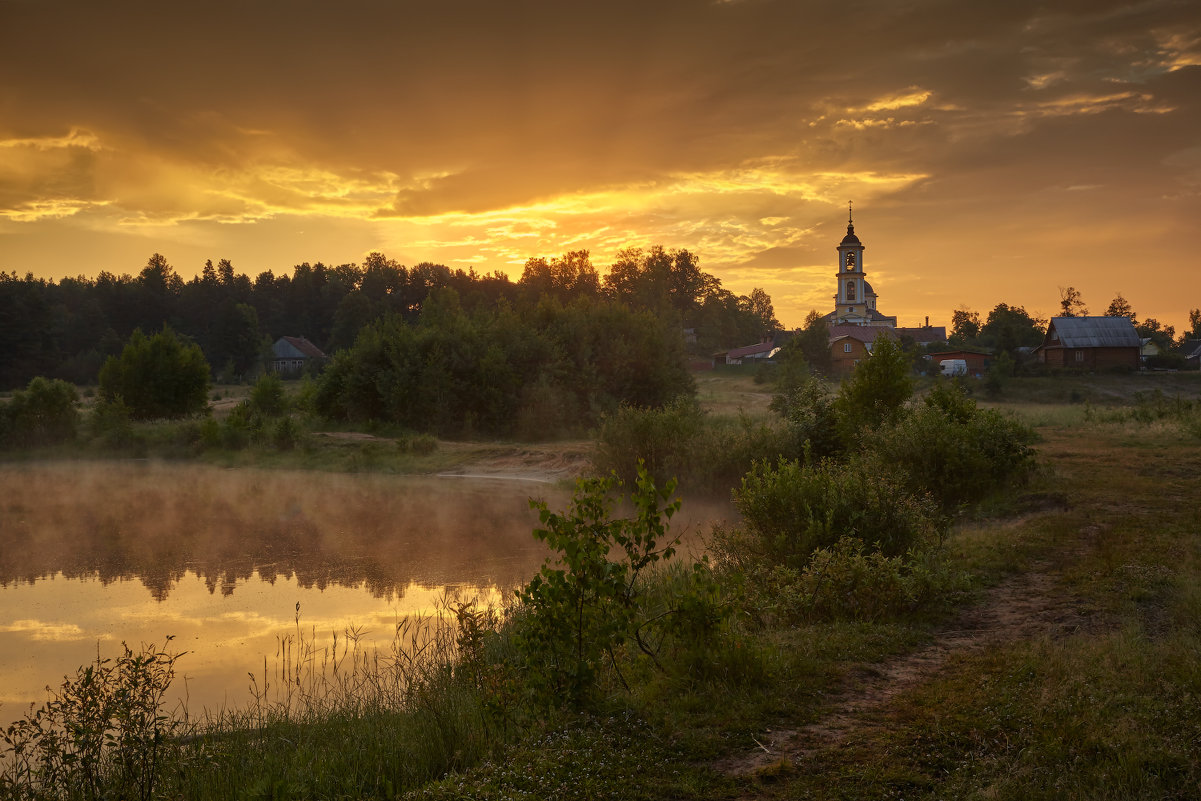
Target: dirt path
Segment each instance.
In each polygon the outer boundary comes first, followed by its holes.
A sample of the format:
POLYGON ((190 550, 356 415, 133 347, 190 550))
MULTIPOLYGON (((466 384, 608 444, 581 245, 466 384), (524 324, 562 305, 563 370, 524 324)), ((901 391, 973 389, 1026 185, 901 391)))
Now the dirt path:
POLYGON ((864 666, 852 671, 829 699, 828 711, 820 721, 800 728, 769 730, 756 740, 759 746, 753 751, 727 758, 715 767, 728 775, 750 775, 786 761, 799 766, 815 753, 846 741, 852 735, 865 733, 880 727, 871 714, 905 691, 921 685, 942 670, 953 656, 975 652, 1004 643, 1076 632, 1090 623, 1057 588, 1048 566, 1044 563, 989 590, 982 602, 965 611, 925 647, 889 662, 864 666))

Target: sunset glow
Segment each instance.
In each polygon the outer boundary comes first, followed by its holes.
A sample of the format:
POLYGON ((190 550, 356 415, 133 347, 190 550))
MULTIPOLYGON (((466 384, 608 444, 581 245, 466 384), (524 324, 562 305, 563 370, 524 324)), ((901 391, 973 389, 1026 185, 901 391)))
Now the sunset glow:
POLYGON ((623 247, 687 248, 735 294, 766 288, 784 325, 800 325, 809 309, 831 310, 836 253, 850 200, 881 310, 907 325, 946 324, 959 306, 984 312, 1002 300, 1046 317, 1057 310, 1060 286, 1074 285, 1095 314, 1120 292, 1140 315, 1182 328, 1201 292, 1201 13, 1190 2, 1141 2, 969 4, 930 0, 904 5, 875 0, 850 6, 806 2, 675 0, 659 3, 324 2, 167 4, 0 0, 0 177, 0 270, 51 278, 137 271, 158 251, 187 279, 209 259, 229 258, 241 273, 288 272, 298 262, 357 263, 373 250, 408 265, 426 261, 519 277, 526 259, 586 248, 602 273, 623 247))

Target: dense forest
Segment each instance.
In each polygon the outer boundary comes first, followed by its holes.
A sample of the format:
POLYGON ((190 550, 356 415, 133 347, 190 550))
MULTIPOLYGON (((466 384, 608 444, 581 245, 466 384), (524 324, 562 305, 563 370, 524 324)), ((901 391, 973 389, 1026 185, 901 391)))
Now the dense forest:
POLYGON ((93 385, 107 357, 118 354, 135 329, 150 334, 167 326, 199 345, 217 381, 240 382, 256 371, 272 341, 283 335, 306 337, 330 354, 351 347, 364 327, 390 317, 394 324, 417 325, 432 295, 451 289, 456 309, 467 315, 498 312, 532 315, 540 303, 610 305, 652 315, 672 330, 695 329, 697 338, 687 346, 696 354, 746 344, 779 327, 768 294, 758 288, 748 296, 735 296, 714 276, 700 269, 698 257, 690 251, 658 247, 622 250, 603 279, 584 250, 556 258, 530 258, 516 283, 500 272, 483 275, 428 262, 407 267, 374 252, 360 264, 297 264, 288 275, 265 271, 254 277, 237 272, 229 260, 207 261, 199 275, 186 282, 164 256, 154 253, 137 275, 103 272, 94 278, 82 276, 55 281, 0 271, 0 391, 22 387, 36 375, 93 385))

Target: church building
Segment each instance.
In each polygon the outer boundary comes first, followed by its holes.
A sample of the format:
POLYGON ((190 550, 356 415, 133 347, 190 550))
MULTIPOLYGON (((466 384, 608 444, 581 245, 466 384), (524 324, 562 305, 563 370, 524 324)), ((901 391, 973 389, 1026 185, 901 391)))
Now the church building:
POLYGON ((877 295, 866 278, 864 259, 864 246, 854 232, 853 220, 849 206, 847 234, 837 247, 838 256, 837 293, 834 297, 835 310, 824 317, 830 326, 844 325, 897 328, 897 317, 884 315, 876 309, 877 295))

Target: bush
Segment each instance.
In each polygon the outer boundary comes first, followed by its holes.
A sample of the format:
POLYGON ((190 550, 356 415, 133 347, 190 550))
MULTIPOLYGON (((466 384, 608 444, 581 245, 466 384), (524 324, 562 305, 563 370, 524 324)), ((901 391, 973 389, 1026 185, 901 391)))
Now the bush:
POLYGON ((638 464, 657 482, 661 483, 676 478, 689 469, 697 439, 704 424, 704 413, 694 400, 680 399, 660 408, 641 408, 623 406, 602 418, 594 464, 601 474, 615 473, 621 483, 632 484, 637 480, 638 464))
POLYGON ((873 621, 896 618, 932 605, 962 584, 934 551, 892 557, 868 550, 862 540, 845 536, 829 548, 818 549, 803 569, 762 566, 752 572, 747 602, 761 617, 776 618, 793 624, 842 619, 873 621))
POLYGON ((73 441, 76 436, 79 419, 78 394, 74 386, 64 381, 36 377, 29 382, 25 390, 15 392, 8 403, 0 403, 0 447, 31 447, 73 441))
POLYGON ((148 799, 159 797, 155 784, 162 776, 171 774, 165 763, 172 758, 179 759, 179 723, 163 712, 163 699, 174 675, 174 664, 179 655, 151 646, 136 654, 123 645, 124 654, 115 660, 98 658, 94 664, 80 669, 74 678, 68 678, 47 704, 8 727, 2 734, 7 759, 0 762, 0 798, 129 798, 148 799))
POLYGON ((110 401, 100 400, 93 407, 89 423, 91 436, 103 446, 118 449, 126 449, 138 443, 138 438, 134 430, 131 411, 121 398, 118 397, 110 401))
POLYGON ((823 383, 816 378, 810 377, 790 387, 773 397, 770 408, 784 418, 788 428, 794 455, 805 454, 806 458, 818 460, 840 456, 845 449, 845 444, 839 434, 838 416, 834 401, 823 383))
POLYGON ((256 412, 266 417, 278 417, 287 411, 288 405, 283 382, 279 375, 275 373, 263 373, 252 389, 249 399, 250 407, 256 412))
MULTIPOLYGON (((645 470, 641 470, 630 499, 635 515, 626 519, 612 517, 609 493, 616 485, 615 479, 580 479, 567 514, 552 513, 544 502, 531 501, 543 526, 533 532, 558 554, 554 567, 548 559, 538 574, 517 594, 522 606, 514 617, 515 641, 524 660, 525 673, 536 698, 542 702, 586 705, 596 689, 599 672, 606 658, 618 673, 618 652, 629 643, 657 662, 651 631, 659 621, 675 618, 680 631, 708 631, 708 606, 698 597, 677 602, 647 593, 644 577, 659 562, 672 558, 677 540, 668 537, 667 526, 681 501, 669 501, 675 483, 659 488, 645 470)), ((695 589, 705 586, 703 566, 697 567, 695 589)))
POLYGON ((183 340, 167 327, 149 339, 139 330, 135 331, 119 356, 109 357, 100 372, 99 382, 101 399, 110 403, 120 397, 136 419, 176 418, 198 413, 206 407, 209 384, 209 367, 199 346, 183 340))
POLYGON ((725 552, 744 550, 753 562, 802 569, 816 550, 831 547, 844 537, 859 538, 885 555, 894 556, 939 542, 947 525, 930 496, 910 494, 900 475, 858 460, 846 465, 828 461, 814 466, 786 460, 773 467, 763 463, 756 464, 735 494, 735 503, 745 522, 745 530, 728 533, 718 547, 725 552))
POLYGON ((835 403, 840 433, 844 441, 855 442, 880 425, 896 418, 912 394, 911 363, 898 342, 890 336, 882 335, 876 338, 870 357, 858 364, 850 377, 843 381, 835 403))
POLYGON ((951 382, 940 383, 926 398, 923 405, 905 415, 892 426, 880 429, 873 439, 869 457, 882 464, 899 466, 905 477, 905 485, 910 492, 932 494, 946 510, 982 499, 1008 484, 1025 479, 1034 470, 1033 430, 992 410, 981 410, 951 382))

